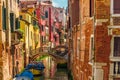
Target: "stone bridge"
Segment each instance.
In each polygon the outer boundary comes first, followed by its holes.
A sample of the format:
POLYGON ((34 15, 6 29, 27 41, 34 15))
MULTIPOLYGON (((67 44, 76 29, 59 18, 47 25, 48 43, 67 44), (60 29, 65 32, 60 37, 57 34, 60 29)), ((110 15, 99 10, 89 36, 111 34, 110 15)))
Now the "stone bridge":
POLYGON ((46 55, 51 56, 53 59, 54 60, 58 63, 62 63, 67 62, 68 55, 67 52, 68 54, 68 49, 67 48, 63 46, 61 46, 51 49, 43 47, 45 48, 39 48, 31 52, 32 54, 30 56, 30 61, 35 61, 36 58, 41 56, 46 55))

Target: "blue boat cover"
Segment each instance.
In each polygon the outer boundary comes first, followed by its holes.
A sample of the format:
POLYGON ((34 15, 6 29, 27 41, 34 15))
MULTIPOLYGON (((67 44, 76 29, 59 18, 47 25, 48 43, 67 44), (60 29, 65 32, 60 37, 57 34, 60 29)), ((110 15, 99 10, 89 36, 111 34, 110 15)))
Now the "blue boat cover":
POLYGON ((31 63, 33 64, 28 64, 25 69, 25 70, 34 69, 40 70, 44 70, 45 66, 44 67, 43 63, 36 63, 38 64, 31 63))
POLYGON ((33 80, 27 77, 25 77, 19 76, 21 77, 16 77, 12 79, 15 80, 33 80))
POLYGON ((21 74, 17 75, 16 74, 16 79, 14 80, 33 80, 34 77, 33 76, 32 72, 28 70, 24 70, 21 74))

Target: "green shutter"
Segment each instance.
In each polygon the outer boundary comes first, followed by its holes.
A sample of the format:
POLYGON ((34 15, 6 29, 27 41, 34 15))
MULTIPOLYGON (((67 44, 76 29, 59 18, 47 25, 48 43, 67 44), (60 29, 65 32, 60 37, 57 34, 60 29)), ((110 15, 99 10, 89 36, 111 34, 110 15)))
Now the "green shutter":
POLYGON ((33 20, 33 24, 35 27, 36 23, 36 22, 37 21, 33 20))
POLYGON ((6 8, 4 8, 4 20, 5 18, 4 23, 4 28, 6 31, 6 8))
POLYGON ((15 31, 14 30, 14 26, 15 28, 14 23, 15 25, 14 20, 15 22, 14 17, 14 13, 10 13, 10 20, 11 32, 15 31))
POLYGON ((2 7, 2 23, 3 25, 2 26, 3 30, 6 30, 6 8, 2 7))
POLYGON ((19 18, 16 18, 16 29, 19 29, 20 27, 20 25, 19 18))

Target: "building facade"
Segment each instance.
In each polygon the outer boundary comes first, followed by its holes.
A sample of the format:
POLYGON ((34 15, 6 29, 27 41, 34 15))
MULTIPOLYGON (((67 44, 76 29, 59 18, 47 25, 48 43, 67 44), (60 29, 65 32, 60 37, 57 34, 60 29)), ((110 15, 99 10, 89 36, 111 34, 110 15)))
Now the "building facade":
POLYGON ((20 1, 20 10, 21 8, 20 13, 20 20, 21 22, 20 29, 23 30, 24 34, 23 39, 25 46, 24 45, 25 49, 24 57, 25 56, 24 58, 25 64, 23 65, 27 65, 31 60, 30 59, 32 58, 29 58, 33 56, 32 55, 38 54, 40 49, 40 31, 39 18, 37 16, 37 8, 35 8, 39 6, 37 3, 37 1, 20 1))
POLYGON ((68 30, 72 32, 71 38, 69 41, 71 40, 72 47, 73 47, 72 51, 70 55, 71 56, 70 60, 71 64, 71 69, 73 73, 74 79, 75 80, 118 80, 120 79, 119 74, 120 74, 119 67, 120 69, 119 58, 119 52, 115 52, 120 50, 119 45, 119 24, 118 20, 119 16, 119 5, 118 7, 119 0, 77 0, 79 1, 73 0, 69 0, 69 23, 71 23, 68 27, 72 28, 72 31, 70 30, 68 30), (79 9, 79 13, 78 11, 79 9))
POLYGON ((17 36, 21 36, 21 35, 18 29, 19 27, 19 14, 18 1, 14 0, 1 0, 1 9, 0 7, 1 11, 1 15, 0 16, 3 16, 0 18, 1 20, 1 24, 0 22, 1 26, 0 25, 1 29, 1 40, 0 38, 1 42, 0 40, 1 46, 1 53, 0 51, 1 55, 1 74, 0 78, 3 80, 8 80, 13 77, 18 73, 20 72, 23 67, 22 68, 23 64, 22 66, 23 61, 22 63, 23 56, 21 56, 22 49, 21 49, 23 46, 21 41, 20 43, 20 37, 17 36))

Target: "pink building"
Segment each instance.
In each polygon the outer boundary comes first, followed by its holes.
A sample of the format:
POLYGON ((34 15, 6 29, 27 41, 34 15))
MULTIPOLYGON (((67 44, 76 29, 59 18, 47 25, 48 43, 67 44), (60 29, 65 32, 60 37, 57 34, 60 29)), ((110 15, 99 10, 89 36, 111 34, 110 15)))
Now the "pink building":
POLYGON ((41 46, 44 47, 49 47, 54 48, 56 46, 60 45, 60 38, 61 30, 65 24, 65 15, 64 17, 65 12, 64 8, 57 8, 52 6, 52 2, 48 0, 46 1, 43 0, 39 5, 36 10, 39 21, 40 26, 41 30, 40 28, 41 38, 41 46))

